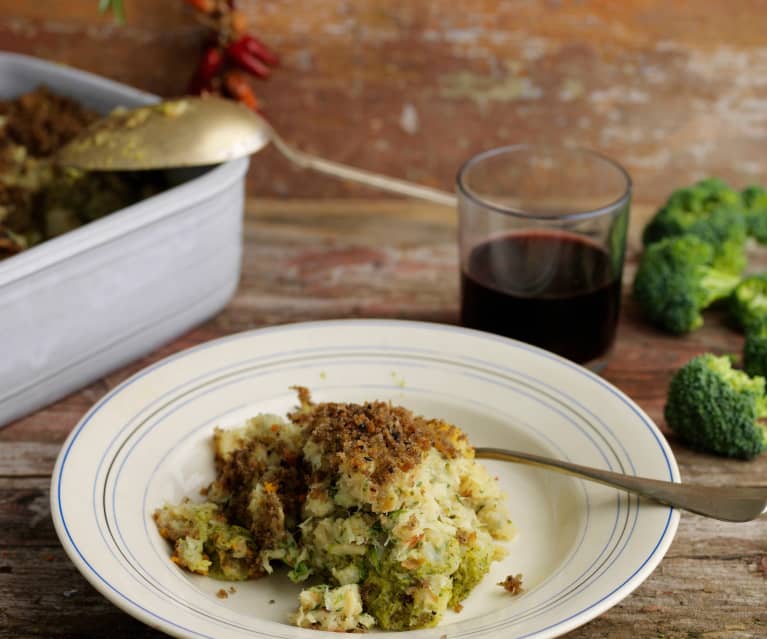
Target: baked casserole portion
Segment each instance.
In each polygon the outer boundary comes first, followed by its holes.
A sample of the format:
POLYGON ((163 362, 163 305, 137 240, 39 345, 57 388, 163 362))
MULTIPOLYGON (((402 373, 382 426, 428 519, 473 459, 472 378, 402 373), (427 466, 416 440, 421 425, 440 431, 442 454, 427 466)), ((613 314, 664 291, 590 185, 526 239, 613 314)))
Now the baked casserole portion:
POLYGON ((248 579, 271 573, 274 561, 288 565, 291 580, 307 584, 292 622, 299 626, 342 631, 363 630, 376 625, 384 629, 403 630, 436 625, 449 607, 456 610, 504 551, 499 542, 513 535, 502 491, 475 457, 465 435, 455 426, 440 420, 423 418, 402 407, 379 401, 363 403, 313 403, 306 389, 299 389, 300 406, 285 420, 273 415, 258 415, 236 430, 217 430, 213 438, 217 478, 205 491, 206 502, 167 505, 154 513, 160 533, 174 544, 173 561, 188 570, 222 579, 248 579))

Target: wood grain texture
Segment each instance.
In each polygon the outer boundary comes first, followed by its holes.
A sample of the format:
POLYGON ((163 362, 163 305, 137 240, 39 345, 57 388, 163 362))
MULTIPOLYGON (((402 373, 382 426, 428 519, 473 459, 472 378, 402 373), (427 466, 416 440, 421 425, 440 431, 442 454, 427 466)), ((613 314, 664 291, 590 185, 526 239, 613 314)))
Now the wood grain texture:
MULTIPOLYGON (((219 315, 154 353, 101 379, 96 383, 0 431, 0 639, 58 639, 103 637, 105 627, 114 639, 158 639, 163 635, 129 618, 97 593, 74 568, 57 541, 49 514, 49 476, 56 450, 88 407, 131 373, 175 351, 231 332, 275 323, 348 316, 414 318, 456 322, 458 301, 454 214, 439 207, 400 201, 339 200, 305 201, 251 199, 246 206, 243 278, 235 297, 219 315)), ((571 639, 755 639, 767 636, 767 519, 740 525, 722 523, 683 513, 678 535, 660 566, 636 592, 600 617, 567 635, 571 639)), ((742 338, 725 327, 720 316, 708 313, 704 328, 684 338, 666 336, 647 326, 626 296, 616 347, 604 376, 636 400, 661 427, 666 384, 674 369, 702 350, 738 352, 742 338)), ((685 480, 720 485, 766 483, 767 455, 749 463, 722 459, 689 451, 668 435, 685 480)), ((630 282, 638 249, 638 231, 654 207, 636 205, 633 210, 631 259, 626 270, 626 283, 630 282)))
MULTIPOLYGON (((256 84, 277 129, 301 147, 336 160, 449 189, 459 164, 481 149, 518 142, 564 142, 596 148, 624 163, 632 174, 640 200, 658 200, 676 186, 713 173, 741 185, 765 180, 764 142, 767 137, 767 49, 763 35, 767 26, 767 7, 762 0, 634 1, 486 0, 452 3, 441 0, 336 0, 319 3, 312 0, 240 0, 256 32, 281 53, 284 65, 269 81, 256 84)), ((95 11, 96 0, 59 0, 42 3, 0 0, 0 49, 24 52, 84 68, 166 96, 184 91, 204 35, 181 0, 126 0, 128 23, 119 28, 95 11)), ((271 148, 258 156, 250 172, 251 195, 304 197, 375 193, 319 176, 296 171, 271 148)))

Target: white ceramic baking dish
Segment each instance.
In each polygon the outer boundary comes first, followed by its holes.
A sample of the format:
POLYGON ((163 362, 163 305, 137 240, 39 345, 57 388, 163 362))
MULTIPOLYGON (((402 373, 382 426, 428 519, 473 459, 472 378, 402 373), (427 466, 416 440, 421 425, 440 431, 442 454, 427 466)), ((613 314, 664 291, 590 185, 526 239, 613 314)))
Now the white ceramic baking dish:
MULTIPOLYGON (((238 284, 241 260, 244 177, 249 161, 245 158, 202 170, 180 172, 172 177, 177 186, 0 262, 0 425, 51 402, 118 367, 150 351, 216 313, 228 302, 238 284)), ((12 97, 43 84, 103 113, 118 105, 134 106, 151 102, 158 98, 92 74, 26 56, 0 52, 0 97, 12 97)))

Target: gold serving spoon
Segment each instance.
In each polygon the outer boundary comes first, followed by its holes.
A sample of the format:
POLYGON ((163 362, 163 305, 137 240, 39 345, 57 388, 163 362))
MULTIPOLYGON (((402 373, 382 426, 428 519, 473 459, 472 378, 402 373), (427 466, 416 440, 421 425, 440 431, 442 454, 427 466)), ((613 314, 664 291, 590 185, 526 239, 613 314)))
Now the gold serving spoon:
POLYGON ((264 118, 238 102, 214 96, 186 97, 128 110, 118 110, 94 124, 60 150, 57 159, 59 164, 87 170, 142 170, 211 165, 256 153, 271 142, 282 154, 296 165, 379 189, 455 207, 457 198, 451 193, 370 172, 320 158, 300 151, 287 144, 264 118))
POLYGON ((727 487, 705 486, 664 481, 616 473, 522 452, 495 448, 484 448, 480 447, 475 449, 476 457, 481 458, 521 463, 553 470, 596 482, 642 496, 663 504, 720 520, 735 522, 744 522, 754 520, 767 512, 767 486, 727 487))

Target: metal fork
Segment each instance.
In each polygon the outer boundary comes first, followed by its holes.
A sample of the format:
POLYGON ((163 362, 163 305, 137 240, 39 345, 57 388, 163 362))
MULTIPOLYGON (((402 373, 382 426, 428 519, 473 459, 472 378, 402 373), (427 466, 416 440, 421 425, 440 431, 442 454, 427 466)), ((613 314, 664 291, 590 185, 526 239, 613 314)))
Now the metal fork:
POLYGON ((557 471, 593 481, 645 497, 665 505, 686 510, 701 515, 725 521, 744 522, 756 519, 767 511, 767 486, 721 487, 678 483, 628 475, 594 468, 523 452, 489 447, 480 447, 475 449, 476 457, 526 464, 557 471))

